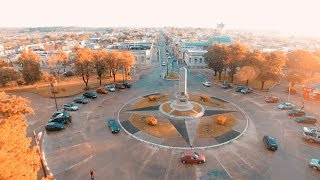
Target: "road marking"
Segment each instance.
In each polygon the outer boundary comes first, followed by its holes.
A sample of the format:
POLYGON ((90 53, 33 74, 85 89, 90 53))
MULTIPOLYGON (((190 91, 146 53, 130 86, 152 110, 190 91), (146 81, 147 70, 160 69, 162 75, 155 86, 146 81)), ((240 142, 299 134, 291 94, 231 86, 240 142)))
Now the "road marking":
POLYGON ((228 175, 232 180, 232 176, 231 175, 226 168, 221 162, 219 159, 220 158, 216 158, 218 157, 214 154, 216 153, 213 153, 213 156, 217 159, 219 163, 228 175))
POLYGON ((150 153, 151 154, 146 157, 147 160, 143 162, 143 164, 140 168, 138 172, 139 175, 141 172, 145 167, 148 162, 150 162, 151 157, 152 157, 156 150, 157 149, 152 149, 152 152, 150 153))
POLYGON ((168 177, 170 170, 172 162, 172 157, 173 151, 171 151, 171 153, 169 163, 168 170, 167 168, 165 179, 167 180, 168 178, 168 177))
POLYGON ((238 154, 235 152, 230 148, 229 149, 233 154, 234 152, 234 156, 235 155, 246 164, 252 169, 253 169, 255 168, 251 165, 249 164, 251 163, 249 163, 245 160, 238 154))
POLYGON ((87 158, 79 162, 74 165, 73 165, 70 167, 64 170, 67 171, 75 167, 81 166, 83 164, 89 161, 89 158, 90 160, 93 156, 94 158, 94 155, 92 155, 87 158))

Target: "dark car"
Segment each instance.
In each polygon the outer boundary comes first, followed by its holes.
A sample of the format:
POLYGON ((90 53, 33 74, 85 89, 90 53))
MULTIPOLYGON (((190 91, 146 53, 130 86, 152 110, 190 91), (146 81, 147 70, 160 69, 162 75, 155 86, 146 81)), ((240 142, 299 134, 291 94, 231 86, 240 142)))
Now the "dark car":
POLYGON ((112 133, 118 133, 120 130, 120 126, 115 119, 110 119, 108 122, 108 126, 111 130, 112 133))
POLYGON ((278 97, 272 96, 268 97, 264 100, 268 103, 279 103, 279 101, 280 101, 278 97))
POLYGON ((72 117, 69 112, 65 111, 56 111, 58 112, 54 112, 52 115, 52 118, 48 121, 51 122, 57 122, 65 124, 73 122, 72 121, 72 117))
POLYGON ((235 91, 237 92, 241 92, 242 89, 247 88, 244 86, 240 86, 236 87, 235 91))
POLYGON ((65 103, 67 104, 63 104, 63 109, 65 110, 74 111, 78 110, 79 107, 76 105, 72 103, 65 103))
POLYGON ((116 83, 115 86, 115 88, 120 89, 125 89, 127 87, 123 85, 124 84, 116 83))
POLYGON ((305 112, 303 110, 299 109, 293 109, 289 111, 288 110, 288 115, 293 117, 304 116, 305 114, 305 112))
POLYGON ((57 122, 49 122, 45 127, 46 130, 49 131, 59 131, 64 129, 65 128, 64 124, 57 122))
POLYGON ((251 89, 252 88, 246 87, 242 89, 241 90, 240 92, 244 94, 251 93, 254 91, 251 89))
POLYGON ((294 120, 299 123, 304 123, 313 124, 317 122, 317 119, 315 117, 311 116, 302 116, 298 117, 294 120))
POLYGON ((205 162, 205 156, 202 154, 196 152, 190 151, 184 151, 186 152, 181 152, 181 156, 180 159, 182 163, 196 163, 200 164, 205 162))
POLYGON ((267 135, 263 137, 263 141, 267 149, 274 151, 278 150, 277 149, 277 145, 276 141, 273 137, 269 136, 268 137, 267 135))
POLYGON ((92 92, 86 92, 82 95, 85 97, 90 98, 92 99, 97 98, 97 94, 96 94, 92 92))
POLYGON ((222 86, 223 89, 228 89, 232 88, 231 84, 227 83, 224 83, 222 86))
POLYGON ((127 83, 127 82, 121 84, 127 88, 131 88, 132 85, 127 83))
POLYGON ((95 91, 98 93, 103 94, 107 94, 109 92, 104 88, 99 88, 95 91))
POLYGON ((84 104, 88 103, 88 99, 84 97, 76 97, 74 100, 74 102, 84 104))

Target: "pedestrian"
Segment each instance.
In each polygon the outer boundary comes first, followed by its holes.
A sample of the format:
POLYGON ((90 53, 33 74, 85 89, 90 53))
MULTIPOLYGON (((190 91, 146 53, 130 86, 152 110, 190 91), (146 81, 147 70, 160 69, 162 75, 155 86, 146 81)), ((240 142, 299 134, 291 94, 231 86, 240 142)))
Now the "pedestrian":
POLYGON ((91 180, 94 180, 94 177, 93 170, 90 170, 90 176, 91 180))

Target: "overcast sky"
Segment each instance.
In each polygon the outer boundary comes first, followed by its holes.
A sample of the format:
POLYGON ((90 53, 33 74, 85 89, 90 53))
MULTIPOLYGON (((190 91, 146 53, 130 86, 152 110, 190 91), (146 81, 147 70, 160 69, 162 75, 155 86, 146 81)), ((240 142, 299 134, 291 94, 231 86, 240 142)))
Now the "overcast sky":
POLYGON ((0 27, 19 27, 42 26, 109 26, 152 27, 172 26, 183 27, 210 27, 214 28, 218 22, 224 22, 227 28, 250 29, 265 29, 286 32, 294 34, 315 35, 320 34, 320 0, 111 0, 12 0, 1 0, 0 23, 0 27))

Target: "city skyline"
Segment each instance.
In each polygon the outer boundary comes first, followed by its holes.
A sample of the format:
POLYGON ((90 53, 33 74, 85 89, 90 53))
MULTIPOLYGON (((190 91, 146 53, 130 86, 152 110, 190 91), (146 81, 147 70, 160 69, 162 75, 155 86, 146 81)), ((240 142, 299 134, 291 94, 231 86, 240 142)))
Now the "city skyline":
POLYGON ((105 2, 101 0, 91 0, 89 4, 73 0, 67 1, 58 0, 45 3, 39 0, 22 1, 16 0, 12 0, 2 3, 4 8, 0 13, 0 17, 7 17, 2 19, 0 23, 0 27, 33 27, 56 26, 102 27, 156 27, 175 26, 173 27, 215 28, 217 23, 222 22, 226 24, 226 29, 238 29, 269 30, 292 34, 317 36, 320 30, 320 26, 314 23, 313 18, 320 14, 317 12, 318 2, 314 0, 300 1, 283 1, 279 2, 275 0, 263 1, 245 0, 240 2, 232 0, 222 1, 217 1, 201 0, 196 3, 188 1, 172 1, 166 0, 151 2, 146 0, 126 1, 127 0, 105 2))

